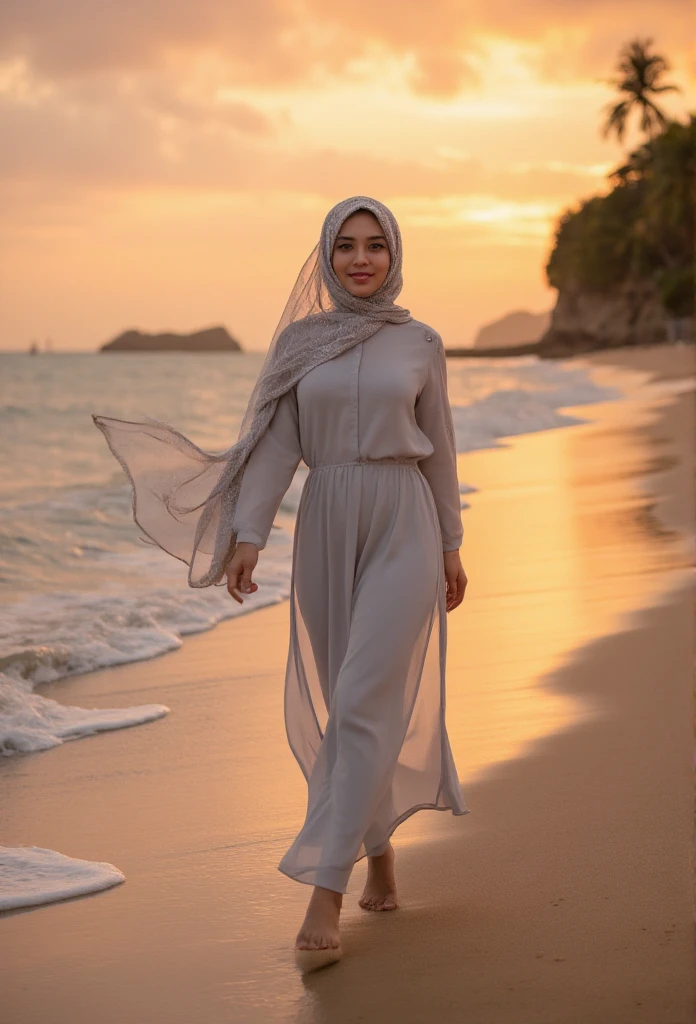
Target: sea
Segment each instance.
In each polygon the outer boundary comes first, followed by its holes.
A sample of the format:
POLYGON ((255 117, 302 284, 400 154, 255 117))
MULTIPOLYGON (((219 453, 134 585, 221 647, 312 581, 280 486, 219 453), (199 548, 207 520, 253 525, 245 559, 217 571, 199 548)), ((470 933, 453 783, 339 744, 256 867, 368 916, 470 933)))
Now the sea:
MULTIPOLYGON (((261 588, 240 606, 223 587, 189 588, 186 564, 143 541, 131 513, 131 486, 90 416, 94 413, 135 420, 148 416, 168 422, 206 451, 221 452, 235 442, 248 398, 263 361, 261 353, 230 354, 48 353, 39 355, 0 353, 0 752, 3 756, 28 755, 95 733, 145 723, 168 713, 164 704, 93 710, 68 706, 41 695, 41 685, 97 669, 147 659, 180 646, 184 636, 213 628, 218 622, 286 599, 289 594, 293 521, 308 468, 301 464, 285 497, 256 576, 261 588)), ((498 446, 509 436, 564 427, 584 421, 563 409, 623 397, 619 389, 600 386, 577 364, 528 358, 448 359, 448 386, 459 452, 498 446)), ((471 484, 459 481, 464 517, 471 484)))

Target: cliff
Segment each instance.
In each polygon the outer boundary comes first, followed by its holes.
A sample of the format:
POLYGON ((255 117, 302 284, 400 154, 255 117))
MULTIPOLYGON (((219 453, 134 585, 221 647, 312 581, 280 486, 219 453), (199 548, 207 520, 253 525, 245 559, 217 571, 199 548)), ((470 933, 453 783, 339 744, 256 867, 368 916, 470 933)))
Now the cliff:
POLYGON ((649 281, 637 281, 616 286, 611 292, 601 293, 567 285, 559 294, 556 306, 552 312, 549 328, 538 341, 502 347, 447 348, 448 356, 482 358, 510 356, 536 355, 542 358, 566 358, 580 353, 615 347, 650 345, 676 340, 694 341, 694 320, 688 317, 679 319, 668 317, 655 285, 649 281))
POLYGON ((241 352, 242 348, 223 326, 217 326, 187 334, 167 333, 149 334, 133 329, 124 332, 115 338, 101 346, 100 352, 178 352, 241 352))
POLYGON ((549 328, 540 340, 540 349, 560 355, 601 348, 657 344, 667 341, 667 317, 655 285, 649 281, 624 282, 606 293, 585 290, 577 286, 566 286, 559 293, 556 306, 553 311, 549 328))

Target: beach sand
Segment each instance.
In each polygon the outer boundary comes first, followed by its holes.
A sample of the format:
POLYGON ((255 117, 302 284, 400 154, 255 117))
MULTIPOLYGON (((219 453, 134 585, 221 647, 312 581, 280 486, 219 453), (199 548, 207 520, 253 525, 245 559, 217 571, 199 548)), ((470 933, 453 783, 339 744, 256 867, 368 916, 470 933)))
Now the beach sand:
POLYGON ((366 914, 356 907, 366 863, 358 864, 343 907, 344 962, 303 980, 296 974, 290 949, 310 890, 281 876, 275 866, 304 818, 305 784, 284 740, 282 682, 287 646, 288 602, 224 623, 158 659, 67 680, 43 689, 50 697, 85 706, 165 702, 173 712, 161 721, 76 742, 3 764, 0 809, 5 845, 43 845, 73 856, 112 862, 125 873, 126 883, 102 893, 2 916, 2 1019, 10 1024, 184 1024, 285 1021, 312 1024, 393 1020, 405 1024, 470 1021, 474 1024, 689 1024, 693 1019, 692 781, 693 589, 691 536, 694 522, 694 393, 669 393, 670 382, 693 373, 693 350, 667 346, 583 357, 607 383, 626 368, 666 381, 665 393, 573 409, 588 423, 508 440, 503 447, 460 456, 460 477, 480 489, 468 497, 462 558, 470 580, 464 605, 449 617, 448 725, 470 815, 418 813, 394 835, 402 906, 396 913, 366 914))

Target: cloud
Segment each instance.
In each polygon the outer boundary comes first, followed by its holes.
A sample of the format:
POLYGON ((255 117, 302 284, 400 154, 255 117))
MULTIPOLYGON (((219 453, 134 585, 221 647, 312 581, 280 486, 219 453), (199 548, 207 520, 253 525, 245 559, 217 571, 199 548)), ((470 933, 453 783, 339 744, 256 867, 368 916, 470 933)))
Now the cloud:
POLYGON ((203 130, 218 127, 228 127, 243 134, 259 136, 267 136, 273 134, 273 126, 270 118, 250 103, 233 100, 223 100, 219 98, 187 95, 180 90, 176 81, 167 81, 162 77, 150 77, 138 82, 137 94, 134 99, 140 109, 156 117, 171 119, 179 123, 195 126, 203 130))
POLYGON ((40 74, 56 79, 182 67, 201 57, 222 63, 229 83, 271 87, 283 84, 326 81, 355 73, 361 61, 378 77, 382 58, 393 55, 407 63, 411 88, 425 94, 451 96, 480 82, 480 59, 491 36, 526 45, 525 58, 536 73, 556 79, 560 76, 607 73, 620 44, 635 34, 657 34, 659 48, 684 55, 686 51, 685 28, 691 12, 686 0, 662 0, 657 18, 654 0, 539 0, 518 6, 506 0, 355 0, 348 4, 328 3, 324 0, 252 0, 142 0, 137 4, 85 0, 5 0, 0 10, 0 57, 25 56, 40 74))
POLYGON ((204 1, 197 6, 186 0, 144 0, 136 5, 111 2, 94 3, 89 0, 66 0, 58 6, 50 0, 6 0, 0 9, 0 52, 7 56, 25 54, 42 74, 58 77, 71 77, 116 70, 133 70, 166 66, 169 54, 179 51, 189 54, 206 49, 262 62, 265 46, 259 46, 261 39, 273 49, 286 31, 293 28, 295 20, 280 0, 256 0, 252 3, 204 1))
POLYGON ((594 165, 546 160, 507 161, 497 166, 448 146, 425 147, 419 156, 417 145, 407 157, 382 148, 360 150, 341 148, 337 132, 329 145, 320 137, 308 145, 278 140, 279 120, 248 103, 204 99, 177 91, 176 84, 146 77, 125 87, 118 77, 103 75, 92 83, 72 82, 46 92, 26 73, 12 77, 6 76, 4 95, 0 79, 0 135, 4 142, 0 158, 0 181, 62 188, 142 190, 161 189, 240 191, 286 191, 331 197, 365 192, 420 197, 464 194, 513 195, 522 202, 540 198, 564 200, 568 195, 595 189, 598 175, 594 165))
POLYGON ((259 141, 273 138, 273 120, 250 103, 185 94, 176 81, 147 74, 130 81, 104 72, 90 79, 51 85, 36 79, 25 65, 17 63, 0 74, 0 137, 4 138, 0 158, 0 179, 9 180, 72 182, 102 186, 142 187, 172 184, 206 184, 229 177, 229 165, 245 153, 244 139, 259 141))

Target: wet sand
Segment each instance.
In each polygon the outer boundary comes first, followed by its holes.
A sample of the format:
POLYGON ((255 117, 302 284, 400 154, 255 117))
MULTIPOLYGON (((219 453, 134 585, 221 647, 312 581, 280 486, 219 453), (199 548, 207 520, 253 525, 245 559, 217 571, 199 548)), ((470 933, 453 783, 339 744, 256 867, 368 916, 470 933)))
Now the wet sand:
MULTIPOLYGON (((2 765, 0 808, 5 845, 43 845, 77 857, 111 861, 126 874, 126 883, 104 893, 3 916, 2 1018, 15 1024, 286 1022, 318 1024, 394 1019, 404 1024, 470 1020, 473 1024, 690 1023, 693 1017, 692 766, 693 583, 691 549, 679 531, 693 531, 693 393, 666 394, 575 409, 587 424, 513 439, 504 447, 460 457, 460 477, 481 489, 467 498, 463 559, 470 581, 464 605, 449 618, 448 725, 470 813, 462 819, 423 811, 394 835, 403 907, 394 914, 368 915, 355 907, 366 865, 358 864, 344 908, 345 961, 302 982, 295 971, 290 950, 309 890, 281 876, 275 866, 302 821, 306 787, 284 739, 281 696, 287 637, 287 602, 223 624, 159 659, 84 676, 43 689, 52 697, 88 706, 163 702, 172 715, 149 725, 86 739, 2 765)), ((609 380, 618 365, 676 380, 694 368, 691 351, 676 347, 583 358, 609 380)))

